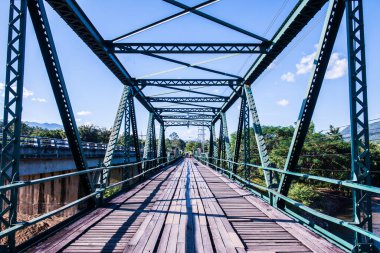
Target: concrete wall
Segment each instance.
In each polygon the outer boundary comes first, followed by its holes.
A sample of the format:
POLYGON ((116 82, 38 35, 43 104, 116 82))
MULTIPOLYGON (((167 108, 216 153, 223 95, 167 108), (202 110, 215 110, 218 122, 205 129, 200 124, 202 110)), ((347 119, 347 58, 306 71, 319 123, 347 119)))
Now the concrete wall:
MULTIPOLYGON (((23 187, 19 189, 19 200, 18 211, 23 214, 32 215, 47 213, 78 199, 80 195, 78 191, 79 187, 79 176, 73 176, 39 184, 23 187)), ((35 158, 25 158, 25 157, 20 160, 20 181, 27 181, 59 175, 64 173, 68 173, 76 171, 75 164, 71 157, 63 157, 49 158, 45 157, 35 158)), ((115 169, 111 171, 110 180, 112 184, 121 180, 123 173, 122 169, 115 169)), ((89 167, 97 167, 103 161, 103 157, 91 157, 86 159, 89 167)), ((71 216, 77 212, 77 207, 73 207, 63 212, 62 215, 66 217, 71 216)), ((129 176, 137 175, 137 168, 130 167, 128 172, 129 176)), ((123 163, 123 157, 117 157, 113 160, 113 164, 118 164, 123 163)), ((131 157, 130 162, 136 162, 135 157, 131 157)))

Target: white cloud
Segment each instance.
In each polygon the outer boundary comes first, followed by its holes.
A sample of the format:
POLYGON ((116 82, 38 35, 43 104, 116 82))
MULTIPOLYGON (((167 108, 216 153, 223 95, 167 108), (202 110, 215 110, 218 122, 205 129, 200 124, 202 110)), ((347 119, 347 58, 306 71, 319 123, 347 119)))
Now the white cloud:
POLYGON ((23 88, 23 97, 26 98, 30 97, 34 95, 34 92, 29 90, 25 88, 23 88))
POLYGON ((314 52, 301 58, 300 62, 297 64, 296 65, 296 70, 297 68, 296 74, 298 75, 305 74, 311 71, 312 67, 313 67, 313 63, 316 52, 314 52))
POLYGON ((88 111, 81 111, 77 112, 77 115, 82 116, 87 116, 92 114, 92 112, 88 111))
POLYGON ((340 53, 333 53, 331 56, 326 74, 326 79, 337 79, 343 76, 347 73, 348 66, 348 62, 346 58, 342 58, 339 54, 340 53))
POLYGON ((42 103, 44 103, 48 101, 44 98, 32 98, 32 101, 34 101, 42 103))
POLYGON ((288 72, 286 73, 281 76, 281 80, 283 80, 289 82, 295 82, 295 76, 292 72, 288 72))
POLYGON ((282 99, 276 102, 276 103, 281 106, 287 106, 289 103, 289 101, 285 99, 282 99))
MULTIPOLYGON (((23 98, 25 98, 32 97, 34 94, 34 92, 24 87, 23 90, 23 98)), ((0 86, 0 96, 4 97, 5 96, 4 92, 5 88, 5 83, 2 83, 1 81, 0 86)), ((12 88, 14 89, 17 87, 14 85, 12 85, 12 88)))
MULTIPOLYGON (((325 77, 327 79, 336 79, 342 77, 347 73, 348 63, 347 59, 343 57, 339 54, 339 53, 335 52, 331 55, 329 62, 325 77)), ((317 52, 313 52, 313 53, 305 56, 301 58, 300 62, 296 65, 296 70, 297 68, 296 74, 299 75, 306 74, 310 72, 313 66, 314 59, 317 52)))

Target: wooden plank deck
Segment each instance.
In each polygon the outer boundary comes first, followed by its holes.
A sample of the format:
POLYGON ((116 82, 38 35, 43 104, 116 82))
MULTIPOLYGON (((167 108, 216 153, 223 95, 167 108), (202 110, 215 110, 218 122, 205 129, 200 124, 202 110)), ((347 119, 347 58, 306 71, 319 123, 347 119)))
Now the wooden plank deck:
POLYGON ((185 159, 180 163, 167 169, 161 173, 115 199, 105 207, 97 209, 78 221, 70 225, 28 251, 29 252, 206 252, 343 252, 342 250, 309 230, 256 197, 233 182, 207 167, 192 159, 185 159))

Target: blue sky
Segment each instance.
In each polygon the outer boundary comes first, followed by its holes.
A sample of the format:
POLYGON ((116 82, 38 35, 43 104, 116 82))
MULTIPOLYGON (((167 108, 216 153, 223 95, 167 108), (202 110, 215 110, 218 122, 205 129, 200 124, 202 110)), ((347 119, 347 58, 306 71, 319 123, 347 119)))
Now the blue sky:
MULTIPOLYGON (((123 86, 46 3, 49 19, 72 104, 78 124, 92 123, 107 128, 112 125, 123 86)), ((306 91, 307 81, 310 74, 310 66, 320 35, 327 7, 327 4, 279 57, 252 86, 262 125, 291 125, 296 121, 301 103, 306 91)), ((81 6, 105 39, 111 39, 145 25, 180 11, 180 9, 160 0, 142 0, 138 1, 126 0, 77 0, 81 6)), ((222 0, 202 9, 206 13, 270 39, 295 4, 295 0, 222 0)), ((347 125, 349 121, 346 36, 344 20, 334 48, 333 55, 313 118, 318 130, 326 129, 331 124, 335 126, 347 125)), ((27 31, 25 83, 23 120, 40 122, 61 123, 31 23, 28 18, 27 31)), ((124 40, 126 42, 256 42, 251 38, 227 29, 193 14, 189 14, 124 40)), ((380 17, 380 1, 368 0, 364 2, 367 60, 369 112, 369 119, 380 118, 380 102, 379 98, 380 88, 378 75, 380 54, 378 47, 380 31, 375 17, 380 17)), ((179 65, 140 55, 120 55, 120 59, 133 77, 170 78, 224 78, 217 75, 189 68, 178 69, 179 65)), ((206 62, 202 66, 243 76, 257 55, 170 55, 170 57, 190 63, 206 62), (213 61, 215 57, 225 58, 213 61)), ((5 63, 8 14, 8 1, 2 0, 0 6, 0 84, 5 82, 5 63)), ((228 127, 230 132, 236 131, 238 118, 239 100, 227 113, 228 127)), ((184 140, 197 138, 197 127, 179 128, 168 128, 168 134, 175 130, 184 140)), ((136 102, 139 133, 145 134, 148 114, 140 104, 136 102)), ((203 88, 198 91, 228 96, 232 91, 228 88, 203 88)), ((169 91, 157 88, 147 88, 143 91, 148 95, 156 95, 169 91)), ((182 0, 182 3, 193 6, 203 1, 196 0, 182 0)), ((185 92, 167 94, 162 96, 195 96, 185 92)), ((0 85, 0 92, 3 93, 3 85, 0 85)), ((169 104, 156 104, 161 107, 169 104)), ((0 95, 0 104, 4 100, 0 95)))

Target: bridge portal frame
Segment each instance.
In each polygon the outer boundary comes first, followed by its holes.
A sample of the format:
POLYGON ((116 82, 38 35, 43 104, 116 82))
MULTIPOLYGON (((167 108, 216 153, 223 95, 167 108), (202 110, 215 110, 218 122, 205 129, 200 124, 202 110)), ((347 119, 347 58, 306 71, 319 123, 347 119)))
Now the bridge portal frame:
MULTIPOLYGON (((149 112, 149 121, 144 152, 144 173, 157 167, 157 153, 155 127, 155 120, 160 123, 160 132, 159 155, 164 153, 165 128, 169 126, 189 126, 181 121, 164 121, 162 112, 193 113, 212 113, 212 121, 204 123, 196 120, 192 121, 191 125, 206 124, 210 129, 210 152, 222 172, 223 163, 227 162, 227 174, 231 177, 235 176, 242 136, 244 136, 244 157, 245 177, 249 179, 247 159, 249 162, 249 113, 253 121, 253 128, 266 183, 266 190, 271 200, 271 194, 277 196, 271 204, 289 213, 317 230, 323 235, 329 237, 355 252, 373 251, 373 238, 379 239, 372 232, 371 193, 378 190, 370 188, 370 165, 367 92, 362 0, 329 0, 329 6, 308 88, 308 93, 301 107, 298 120, 284 170, 273 168, 267 152, 250 86, 285 48, 327 1, 301 0, 271 40, 266 39, 197 10, 216 0, 211 0, 194 7, 190 7, 173 0, 163 0, 185 10, 176 16, 191 12, 199 16, 261 41, 260 48, 265 48, 247 73, 244 78, 231 74, 191 64, 155 54, 159 52, 184 53, 200 53, 196 49, 173 44, 171 48, 140 48, 138 52, 145 55, 189 67, 225 76, 238 80, 238 85, 229 81, 222 83, 216 79, 203 81, 210 85, 230 86, 233 91, 230 97, 217 98, 211 94, 203 94, 214 98, 194 98, 185 100, 181 98, 165 98, 153 99, 144 95, 141 90, 147 85, 145 79, 137 80, 131 77, 115 55, 111 45, 122 38, 115 38, 111 44, 102 38, 75 0, 46 0, 53 8, 73 29, 123 84, 128 86, 128 93, 133 94, 149 112), (295 205, 287 197, 293 178, 302 174, 297 172, 297 164, 318 98, 319 93, 342 18, 346 10, 347 36, 347 44, 349 59, 349 81, 351 132, 351 182, 343 182, 353 190, 353 224, 341 224, 355 232, 355 240, 353 245, 343 241, 327 231, 311 224, 308 220, 289 211, 288 205, 295 205), (242 96, 241 110, 239 115, 238 136, 233 158, 231 153, 227 126, 226 111, 242 96), (150 102, 171 102, 201 107, 197 108, 179 108, 167 109, 154 107, 150 102), (191 104, 186 102, 225 102, 220 108, 191 104), (221 120, 218 146, 215 136, 215 122, 221 120), (275 180, 277 174, 281 174, 281 180, 275 180), (147 162, 152 164, 146 168, 147 162), (277 190, 272 188, 278 184, 277 190)), ((3 142, 0 182, 0 202, 1 210, 0 225, 4 225, 7 232, 9 250, 15 250, 14 233, 24 226, 17 223, 17 190, 23 183, 18 182, 18 168, 21 126, 21 117, 26 28, 26 16, 28 8, 59 111, 78 171, 75 175, 80 174, 87 200, 93 199, 98 193, 94 182, 89 175, 92 170, 88 169, 59 62, 57 53, 42 0, 20 0, 18 7, 15 0, 10 0, 10 17, 8 37, 3 142)), ((134 104, 132 96, 123 100, 124 110, 118 111, 117 118, 124 113, 125 117, 124 134, 129 134, 132 126, 135 148, 138 147, 137 128, 134 104)), ((174 80, 150 81, 151 85, 164 86, 179 90, 170 86, 197 85, 199 80, 174 80)), ((214 53, 229 51, 225 48, 217 49, 212 47, 208 49, 201 48, 202 54, 210 50, 214 53)), ((112 144, 104 162, 109 166, 112 160, 112 144)), ((300 208, 332 222, 338 222, 330 217, 323 217, 315 211, 300 208)), ((109 169, 98 168, 93 171, 109 173, 109 169)), ((110 139, 110 145, 116 140, 114 131, 110 139)), ((120 122, 115 120, 119 133, 121 125, 122 115, 120 122)), ((143 29, 148 29, 153 26, 166 21, 162 20, 143 29)), ((331 179, 316 178, 317 180, 335 182, 331 179)))

